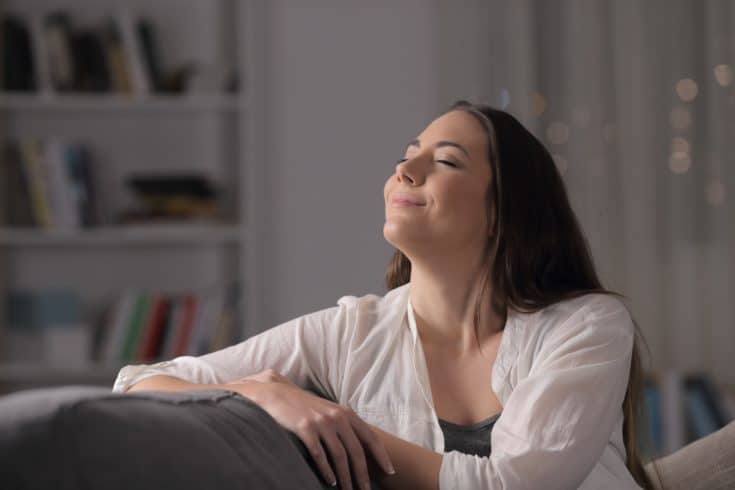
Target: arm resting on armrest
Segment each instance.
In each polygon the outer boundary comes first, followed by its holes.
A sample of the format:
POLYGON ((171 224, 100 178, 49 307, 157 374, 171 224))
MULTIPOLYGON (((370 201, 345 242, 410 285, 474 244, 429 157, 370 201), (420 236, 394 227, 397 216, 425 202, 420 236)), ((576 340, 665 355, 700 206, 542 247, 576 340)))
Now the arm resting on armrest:
POLYGON ((227 384, 205 384, 191 383, 172 376, 160 375, 156 375, 144 379, 130 387, 125 393, 129 393, 139 391, 176 391, 209 390, 218 389, 236 392, 251 400, 260 406, 260 397, 258 396, 257 381, 240 380, 239 382, 227 384))

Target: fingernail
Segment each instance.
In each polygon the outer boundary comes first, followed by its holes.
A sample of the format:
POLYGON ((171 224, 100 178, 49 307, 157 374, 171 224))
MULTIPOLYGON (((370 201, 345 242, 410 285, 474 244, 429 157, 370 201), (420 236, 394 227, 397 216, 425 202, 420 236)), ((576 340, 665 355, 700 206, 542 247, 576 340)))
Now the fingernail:
POLYGON ((330 486, 335 487, 337 485, 337 481, 336 480, 331 483, 330 482, 330 486))
POLYGON ((392 465, 389 465, 388 470, 388 474, 392 475, 396 474, 396 471, 392 465))

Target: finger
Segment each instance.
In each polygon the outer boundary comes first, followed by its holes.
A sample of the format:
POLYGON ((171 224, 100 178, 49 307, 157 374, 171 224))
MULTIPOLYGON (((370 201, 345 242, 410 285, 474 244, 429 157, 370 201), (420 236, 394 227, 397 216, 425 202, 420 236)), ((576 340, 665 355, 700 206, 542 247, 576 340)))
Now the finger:
POLYGON ((336 433, 325 429, 321 434, 321 438, 326 447, 329 452, 339 480, 341 489, 347 489, 352 490, 351 477, 347 453, 341 440, 336 433))
POLYGON ((355 479, 359 483, 360 490, 366 490, 370 488, 370 478, 364 451, 361 444, 354 431, 349 419, 344 419, 343 423, 339 424, 339 430, 338 435, 347 451, 355 479))
POLYGON ((375 459, 387 474, 395 474, 395 470, 393 466, 389 455, 383 443, 367 423, 353 412, 350 418, 355 434, 360 440, 369 450, 375 459))
POLYGON ((337 481, 334 473, 330 465, 325 451, 318 436, 312 433, 303 436, 299 435, 313 460, 317 466, 322 476, 327 483, 332 486, 336 486, 337 481))

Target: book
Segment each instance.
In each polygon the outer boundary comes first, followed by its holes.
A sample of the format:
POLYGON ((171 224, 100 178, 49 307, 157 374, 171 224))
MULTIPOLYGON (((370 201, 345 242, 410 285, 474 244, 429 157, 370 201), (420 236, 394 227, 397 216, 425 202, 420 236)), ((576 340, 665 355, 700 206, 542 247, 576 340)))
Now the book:
POLYGON ((29 186, 26 178, 19 146, 15 141, 6 143, 3 148, 4 158, 0 159, 0 196, 2 212, 0 220, 4 225, 18 227, 35 226, 36 223, 32 206, 29 186))
POLYGON ((689 385, 685 387, 684 397, 685 395, 687 421, 690 428, 690 433, 685 443, 689 443, 706 436, 716 431, 719 427, 714 415, 709 409, 702 393, 697 386, 689 385))
POLYGON ((71 144, 66 146, 66 155, 68 170, 74 191, 78 216, 83 227, 91 227, 102 224, 107 221, 97 190, 95 173, 89 150, 86 146, 79 144, 71 144))
POLYGON ((129 63, 125 53, 118 25, 113 18, 109 18, 105 23, 102 29, 102 39, 108 65, 112 90, 120 93, 131 94, 133 90, 129 63))
POLYGON ((48 55, 47 63, 51 84, 56 91, 63 92, 73 91, 76 85, 75 74, 77 70, 72 45, 72 22, 70 17, 66 12, 58 11, 48 15, 44 20, 43 27, 45 44, 48 55))
POLYGON ((112 88, 109 66, 105 49, 100 33, 92 29, 76 31, 72 36, 72 51, 78 62, 75 65, 75 90, 82 92, 109 92, 112 88))
POLYGON ((126 332, 137 301, 138 294, 133 290, 126 290, 118 299, 109 318, 104 342, 101 354, 101 360, 108 363, 115 363, 119 361, 125 339, 126 332))
POLYGON ((30 29, 23 18, 9 14, 5 14, 0 21, 0 60, 2 71, 0 82, 2 90, 9 91, 22 91, 27 92, 36 90, 36 77, 30 29))
POLYGON ((47 141, 44 146, 44 156, 43 161, 48 178, 50 205, 55 209, 53 227, 63 229, 76 229, 80 227, 81 221, 78 209, 76 193, 73 184, 66 158, 67 154, 66 145, 62 142, 55 138, 47 141))
POLYGON ((686 442, 686 431, 685 420, 683 410, 683 393, 682 378, 680 373, 676 371, 668 371, 662 374, 660 382, 661 404, 661 411, 664 433, 663 442, 664 440, 664 455, 670 454, 684 446, 686 442))
POLYGON ((169 307, 169 300, 164 296, 160 294, 155 294, 151 301, 150 313, 144 326, 139 344, 137 350, 137 360, 143 362, 148 362, 154 359, 158 348, 165 325, 166 317, 169 307))
POLYGON ((52 226, 53 222, 52 210, 49 201, 49 192, 47 178, 42 161, 42 143, 35 139, 27 139, 20 142, 21 158, 23 163, 24 175, 30 191, 31 203, 34 215, 34 220, 42 227, 48 228, 52 226))
POLYGON ((122 8, 117 13, 116 20, 126 58, 126 63, 130 70, 130 76, 132 83, 133 93, 140 95, 148 95, 151 91, 151 84, 150 77, 143 60, 143 50, 140 42, 140 38, 136 34, 135 22, 133 17, 129 10, 122 8))
POLYGON ((656 458, 662 454, 664 446, 664 433, 662 425, 661 406, 661 398, 659 388, 654 379, 647 379, 644 385, 644 398, 645 410, 648 426, 648 433, 639 435, 645 440, 644 452, 647 457, 656 458))
POLYGON ((131 362, 136 360, 136 347, 139 341, 141 332, 146 321, 150 307, 150 296, 146 293, 140 291, 137 295, 133 313, 129 318, 124 343, 122 347, 121 358, 122 361, 131 362))
POLYGON ((37 87, 40 93, 49 93, 53 91, 53 87, 50 70, 49 61, 49 54, 44 29, 44 21, 41 15, 33 15, 30 19, 30 28, 32 44, 32 53, 36 70, 37 87))
POLYGON ((184 299, 184 311, 182 314, 182 320, 176 340, 175 344, 174 357, 182 356, 188 353, 188 349, 193 332, 201 307, 201 303, 200 299, 190 293, 184 299))
POLYGON ((154 25, 146 19, 142 19, 137 22, 136 28, 136 32, 141 50, 142 59, 150 79, 152 89, 157 92, 162 92, 164 87, 164 80, 155 38, 154 25))

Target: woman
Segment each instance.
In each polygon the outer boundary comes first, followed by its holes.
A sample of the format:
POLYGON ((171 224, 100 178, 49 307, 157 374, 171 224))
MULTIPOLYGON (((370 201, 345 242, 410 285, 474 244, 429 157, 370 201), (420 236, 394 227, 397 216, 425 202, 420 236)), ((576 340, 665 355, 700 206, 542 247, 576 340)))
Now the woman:
POLYGON ((187 356, 150 366, 126 366, 120 373, 113 390, 172 390, 217 387, 236 391, 253 400, 304 442, 327 482, 351 489, 350 479, 369 485, 370 478, 388 488, 531 489, 610 489, 651 488, 636 450, 636 417, 642 376, 634 323, 621 301, 601 288, 583 235, 568 202, 564 185, 547 150, 515 118, 501 111, 459 100, 412 141, 385 185, 385 239, 397 248, 387 274, 388 293, 384 296, 342 297, 337 306, 294 319, 229 348, 196 358, 187 356))

